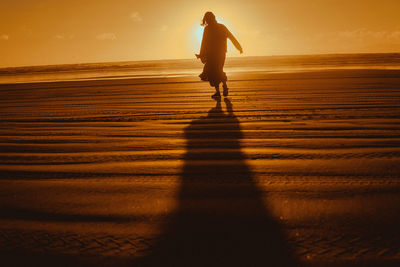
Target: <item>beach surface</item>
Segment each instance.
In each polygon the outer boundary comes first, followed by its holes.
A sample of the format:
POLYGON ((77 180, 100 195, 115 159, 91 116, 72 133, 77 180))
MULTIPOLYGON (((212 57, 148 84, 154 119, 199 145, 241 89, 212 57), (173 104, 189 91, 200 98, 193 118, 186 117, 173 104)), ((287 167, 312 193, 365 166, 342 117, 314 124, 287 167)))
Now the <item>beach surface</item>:
POLYGON ((400 70, 343 69, 286 73, 255 73, 230 75, 230 95, 218 102, 210 98, 213 92, 209 85, 192 76, 182 77, 6 84, 0 86, 0 265, 93 265, 170 266, 338 266, 360 265, 400 266, 400 70))

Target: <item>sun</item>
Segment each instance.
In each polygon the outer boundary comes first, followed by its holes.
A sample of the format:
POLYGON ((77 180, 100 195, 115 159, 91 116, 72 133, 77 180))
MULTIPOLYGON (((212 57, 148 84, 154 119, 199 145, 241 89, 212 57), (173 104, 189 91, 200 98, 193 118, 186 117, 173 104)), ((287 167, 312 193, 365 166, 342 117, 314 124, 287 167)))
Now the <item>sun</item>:
MULTIPOLYGON (((201 12, 197 9, 193 10, 187 10, 187 12, 182 12, 182 14, 177 21, 184 21, 188 21, 180 29, 175 32, 177 38, 171 38, 171 40, 174 40, 171 45, 176 54, 182 57, 188 58, 192 58, 193 54, 197 54, 200 52, 201 44, 203 36, 204 28, 201 24, 201 20, 205 12, 201 12), (176 40, 181 38, 185 38, 186 40, 181 39, 186 45, 176 48, 176 40)), ((237 18, 230 13, 228 14, 224 8, 224 12, 216 12, 217 21, 223 24, 238 38, 236 28, 238 24, 232 23, 237 18)), ((238 55, 238 52, 234 49, 232 44, 228 41, 228 50, 231 55, 238 55)), ((177 22, 173 23, 176 24, 180 24, 177 22)))
MULTIPOLYGON (((203 35, 204 29, 204 27, 200 25, 200 23, 195 26, 193 31, 194 31, 195 38, 196 44, 196 48, 200 48, 203 35)), ((223 25, 229 26, 229 24, 227 24, 223 18, 221 18, 217 20, 220 21, 218 22, 225 24, 223 25)))

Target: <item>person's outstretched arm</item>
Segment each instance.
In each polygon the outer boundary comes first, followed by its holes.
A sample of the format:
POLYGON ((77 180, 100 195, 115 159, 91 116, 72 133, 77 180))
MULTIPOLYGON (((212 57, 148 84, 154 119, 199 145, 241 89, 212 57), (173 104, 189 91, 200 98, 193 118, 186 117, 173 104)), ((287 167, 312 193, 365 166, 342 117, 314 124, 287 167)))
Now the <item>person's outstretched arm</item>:
POLYGON ((227 28, 227 36, 231 41, 234 45, 239 52, 240 50, 240 53, 243 53, 243 50, 240 44, 230 31, 227 28))

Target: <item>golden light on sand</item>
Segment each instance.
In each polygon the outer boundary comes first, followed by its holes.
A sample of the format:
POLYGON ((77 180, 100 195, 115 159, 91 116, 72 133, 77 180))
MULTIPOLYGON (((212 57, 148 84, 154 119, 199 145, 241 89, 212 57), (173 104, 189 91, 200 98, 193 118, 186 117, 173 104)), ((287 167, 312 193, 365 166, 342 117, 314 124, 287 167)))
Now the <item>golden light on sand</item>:
POLYGON ((349 266, 400 266, 400 137, 400 53, 362 53, 400 48, 400 25, 393 0, 381 1, 385 6, 359 0, 205 0, 193 2, 189 0, 87 0, 0 1, 0 197, 0 266, 78 266, 82 265, 97 266, 349 266), (205 11, 212 11, 234 36, 209 17, 208 40, 203 47, 204 65, 193 56, 199 52, 204 28, 200 24, 205 11), (226 36, 233 40, 235 47, 228 41, 228 59, 224 58, 226 36), (55 64, 6 69, 1 66, 31 65, 55 64), (298 53, 294 55, 262 57, 276 53, 298 53), (309 54, 347 51, 353 54, 309 54), (97 62, 92 64, 63 64, 79 62, 97 62), (245 57, 236 57, 243 47, 245 57))
MULTIPOLYGON (((398 262, 398 236, 400 192, 400 160, 399 119, 400 110, 399 71, 389 70, 344 70, 246 74, 230 80, 230 96, 222 101, 211 101, 209 86, 186 77, 133 79, 108 80, 98 79, 85 81, 9 84, 1 85, 0 134, 0 204, 0 248, 3 266, 58 266, 61 261, 67 265, 120 266, 193 266, 194 258, 201 260, 201 267, 217 261, 222 266, 259 266, 324 266, 328 260, 333 265, 357 266, 361 261, 369 266, 384 266, 388 262, 398 262), (287 259, 300 264, 281 264, 287 259)), ((330 57, 336 64, 353 58, 336 55, 330 57)), ((371 62, 371 56, 358 56, 356 62, 371 62)), ((323 65, 326 58, 319 57, 323 65)))

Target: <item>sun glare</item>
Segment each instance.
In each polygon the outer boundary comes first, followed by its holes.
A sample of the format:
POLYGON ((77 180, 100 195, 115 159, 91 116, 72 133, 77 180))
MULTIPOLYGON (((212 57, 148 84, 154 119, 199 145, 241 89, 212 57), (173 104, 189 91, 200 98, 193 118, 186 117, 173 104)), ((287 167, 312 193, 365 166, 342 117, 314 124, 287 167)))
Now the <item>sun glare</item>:
MULTIPOLYGON (((190 48, 192 50, 194 49, 195 53, 198 53, 200 49, 201 45, 202 38, 204 30, 204 26, 201 26, 201 22, 200 20, 194 24, 190 31, 191 31, 190 38, 192 39, 190 43, 195 46, 190 48)), ((217 20, 218 22, 223 24, 228 27, 228 29, 235 33, 235 30, 231 23, 224 18, 218 15, 217 20)), ((229 41, 228 43, 228 51, 232 52, 236 55, 235 51, 236 51, 233 46, 229 41)))
POLYGON ((197 41, 199 45, 201 44, 204 28, 203 26, 199 25, 198 25, 195 30, 196 41, 197 41))

